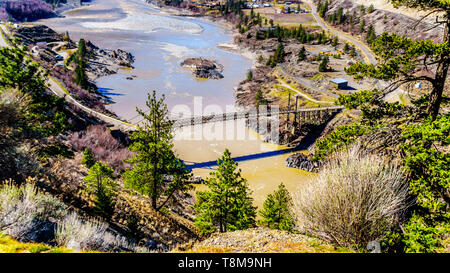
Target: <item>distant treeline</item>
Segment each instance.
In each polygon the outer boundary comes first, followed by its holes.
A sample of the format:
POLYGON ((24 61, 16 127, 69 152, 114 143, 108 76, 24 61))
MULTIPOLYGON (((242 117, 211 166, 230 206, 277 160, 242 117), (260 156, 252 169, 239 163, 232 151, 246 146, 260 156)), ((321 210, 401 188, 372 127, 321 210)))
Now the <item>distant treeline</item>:
POLYGON ((54 13, 51 5, 41 0, 8 0, 6 1, 0 1, 0 20, 21 21, 31 21, 52 16, 54 13))

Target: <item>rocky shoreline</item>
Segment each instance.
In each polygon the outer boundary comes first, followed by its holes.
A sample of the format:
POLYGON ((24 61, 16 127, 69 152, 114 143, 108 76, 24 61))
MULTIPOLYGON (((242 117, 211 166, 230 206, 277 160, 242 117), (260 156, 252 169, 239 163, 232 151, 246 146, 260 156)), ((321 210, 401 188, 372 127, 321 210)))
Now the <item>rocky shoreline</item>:
POLYGON ((133 68, 133 64, 135 60, 134 56, 132 54, 121 49, 117 49, 113 50, 109 49, 103 49, 99 48, 90 42, 88 41, 85 46, 93 53, 89 59, 88 58, 87 74, 90 80, 93 81, 100 77, 109 75, 117 73, 120 68, 133 68))
POLYGON ((317 161, 313 160, 308 156, 302 153, 297 153, 290 155, 286 160, 285 165, 288 167, 296 168, 310 172, 318 172, 323 164, 321 161, 317 161))

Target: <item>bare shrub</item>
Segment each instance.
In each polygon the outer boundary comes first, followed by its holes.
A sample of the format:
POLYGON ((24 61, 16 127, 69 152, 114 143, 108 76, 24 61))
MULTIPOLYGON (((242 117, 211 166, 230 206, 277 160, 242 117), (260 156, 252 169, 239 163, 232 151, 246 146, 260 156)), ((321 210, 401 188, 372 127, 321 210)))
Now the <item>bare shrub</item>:
MULTIPOLYGON (((73 72, 64 68, 54 67, 49 71, 51 75, 61 81, 69 92, 77 99, 81 101, 82 103, 88 107, 101 112, 105 112, 106 109, 101 98, 86 90, 82 88, 75 83, 74 76, 73 72)), ((50 64, 48 67, 52 67, 50 64)))
POLYGON ((360 153, 358 148, 352 148, 348 151, 338 154, 320 171, 319 175, 306 186, 300 189, 295 196, 293 209, 297 219, 297 226, 301 232, 308 233, 341 246, 362 248, 366 246, 369 241, 382 239, 385 232, 400 221, 408 206, 408 186, 399 167, 390 163, 375 155, 365 155, 360 153))
POLYGON ((27 179, 26 183, 21 187, 15 186, 11 180, 0 186, 0 230, 3 230, 11 236, 17 239, 26 240, 36 237, 37 229, 42 229, 42 223, 50 219, 55 220, 62 219, 66 213, 66 205, 51 195, 38 192, 34 184, 32 179, 27 179))
POLYGON ((58 245, 73 248, 80 250, 94 250, 106 252, 134 251, 136 247, 134 243, 129 241, 128 239, 122 236, 114 234, 108 230, 108 225, 105 223, 95 219, 85 220, 80 219, 75 213, 71 213, 61 222, 57 226, 55 232, 55 238, 58 245))
POLYGON ((118 170, 123 170, 130 166, 122 161, 131 156, 132 153, 117 140, 111 134, 107 127, 103 125, 91 125, 85 131, 73 133, 70 140, 74 149, 80 151, 87 147, 93 152, 95 160, 107 163, 115 169, 118 170))

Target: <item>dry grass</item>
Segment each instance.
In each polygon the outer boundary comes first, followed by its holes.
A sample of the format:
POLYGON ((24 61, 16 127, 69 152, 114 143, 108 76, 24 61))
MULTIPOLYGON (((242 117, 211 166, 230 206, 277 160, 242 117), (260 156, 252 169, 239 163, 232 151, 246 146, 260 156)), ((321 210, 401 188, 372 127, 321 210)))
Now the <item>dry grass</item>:
POLYGON ((357 148, 353 148, 348 151, 336 155, 335 159, 328 163, 315 179, 297 193, 294 198, 294 212, 297 217, 297 224, 300 231, 341 246, 356 248, 365 248, 369 241, 381 239, 386 231, 401 220, 408 206, 408 186, 399 167, 392 164, 375 155, 362 155, 357 148))
POLYGON ((122 236, 114 234, 108 230, 108 226, 106 223, 93 219, 86 221, 80 219, 77 215, 72 213, 67 216, 62 222, 58 224, 55 233, 55 238, 58 245, 86 251, 91 250, 106 252, 112 252, 135 251, 136 245, 132 242, 128 241, 128 239, 122 236))

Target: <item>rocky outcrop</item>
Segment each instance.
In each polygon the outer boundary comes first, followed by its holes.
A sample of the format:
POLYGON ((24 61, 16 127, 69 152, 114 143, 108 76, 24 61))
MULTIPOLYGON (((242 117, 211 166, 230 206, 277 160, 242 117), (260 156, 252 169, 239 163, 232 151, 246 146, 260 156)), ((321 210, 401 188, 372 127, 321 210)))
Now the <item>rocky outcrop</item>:
POLYGON ((210 79, 220 79, 224 77, 221 73, 223 70, 223 66, 214 61, 204 58, 200 57, 198 58, 188 58, 184 60, 181 64, 181 66, 192 70, 193 76, 197 78, 210 79))
POLYGON ((296 233, 290 233, 286 231, 275 230, 262 227, 240 230, 231 232, 219 233, 214 233, 203 241, 197 242, 191 242, 185 245, 181 245, 172 252, 197 252, 202 253, 213 252, 224 253, 222 252, 243 253, 261 253, 290 252, 305 253, 309 252, 313 253, 324 252, 340 252, 338 251, 352 252, 351 250, 337 249, 333 246, 319 239, 296 233))
MULTIPOLYGON (((20 38, 24 44, 31 47, 38 46, 40 58, 49 63, 56 63, 60 60, 56 60, 57 52, 63 47, 68 50, 77 48, 77 44, 63 35, 44 25, 37 25, 29 27, 21 27, 14 30, 14 37, 20 38)), ((101 49, 89 41, 86 41, 86 51, 87 65, 86 69, 87 75, 90 81, 94 82, 97 78, 117 73, 120 67, 133 68, 132 64, 134 63, 134 56, 130 53, 120 49, 101 49)), ((71 63, 70 59, 67 63, 71 63)), ((76 55, 72 55, 72 58, 76 55)))
POLYGON ((117 73, 120 67, 124 67, 133 68, 132 64, 134 63, 134 56, 130 53, 120 49, 113 50, 109 49, 103 49, 99 48, 93 44, 89 40, 86 43, 86 48, 89 56, 88 60, 87 73, 89 79, 93 81, 100 77, 109 75, 117 73))
POLYGON ((310 159, 307 155, 300 153, 296 153, 289 156, 286 160, 285 165, 288 167, 296 168, 304 170, 310 172, 317 172, 320 168, 322 166, 322 162, 310 159))

